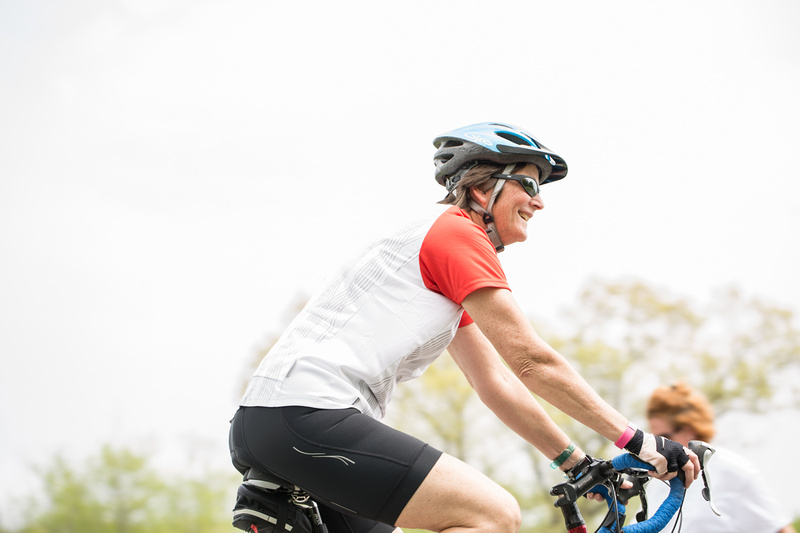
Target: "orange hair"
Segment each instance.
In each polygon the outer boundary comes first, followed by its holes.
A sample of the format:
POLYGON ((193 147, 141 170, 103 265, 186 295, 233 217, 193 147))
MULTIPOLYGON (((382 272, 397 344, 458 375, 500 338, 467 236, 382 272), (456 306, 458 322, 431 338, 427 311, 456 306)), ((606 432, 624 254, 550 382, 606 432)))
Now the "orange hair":
POLYGON ((684 383, 680 382, 673 385, 658 387, 652 394, 647 405, 647 418, 663 418, 671 424, 674 430, 678 430, 682 427, 688 427, 692 429, 700 440, 710 442, 715 433, 713 409, 707 399, 699 393, 694 391, 684 383))

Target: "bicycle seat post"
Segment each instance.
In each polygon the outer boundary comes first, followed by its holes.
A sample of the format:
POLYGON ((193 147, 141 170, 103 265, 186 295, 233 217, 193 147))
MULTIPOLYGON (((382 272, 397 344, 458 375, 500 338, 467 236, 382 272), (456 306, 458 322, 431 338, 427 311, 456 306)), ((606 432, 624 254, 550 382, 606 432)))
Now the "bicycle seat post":
POLYGON ((291 494, 292 502, 306 513, 310 520, 315 533, 327 533, 327 528, 323 522, 318 506, 315 501, 311 498, 309 494, 295 487, 291 494))

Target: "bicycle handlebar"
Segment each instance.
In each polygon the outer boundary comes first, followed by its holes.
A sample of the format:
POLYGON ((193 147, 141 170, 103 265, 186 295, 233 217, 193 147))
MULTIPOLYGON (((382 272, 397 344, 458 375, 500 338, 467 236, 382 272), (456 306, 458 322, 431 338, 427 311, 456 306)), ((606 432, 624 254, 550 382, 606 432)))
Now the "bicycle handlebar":
MULTIPOLYGON (((586 456, 589 462, 576 477, 555 486, 551 489, 550 494, 558 497, 555 506, 561 508, 568 533, 587 533, 586 525, 577 506, 577 499, 589 492, 593 492, 603 495, 609 507, 609 512, 598 530, 601 533, 655 533, 664 529, 675 514, 681 507, 685 492, 683 471, 678 469, 678 475, 670 480, 670 493, 651 518, 647 519, 647 501, 644 487, 649 480, 647 472, 653 470, 652 466, 643 462, 633 455, 625 453, 609 461, 599 460, 586 456), (636 496, 640 498, 642 509, 637 515, 637 523, 623 528, 625 517, 625 506, 630 498, 636 496), (621 488, 624 481, 631 481, 632 487, 625 489, 621 488)), ((688 443, 688 448, 697 455, 700 463, 703 485, 702 496, 709 504, 714 514, 720 515, 714 504, 707 467, 708 462, 715 452, 714 447, 704 441, 694 440, 688 443)))
POLYGON ((682 504, 684 493, 684 482, 677 476, 670 481, 670 493, 652 517, 620 529, 625 520, 625 505, 631 496, 638 495, 642 501, 643 513, 646 519, 646 499, 644 495, 644 486, 648 480, 647 471, 653 471, 652 466, 627 453, 616 457, 610 461, 600 460, 592 460, 588 467, 575 479, 570 479, 551 488, 550 494, 558 497, 555 506, 561 508, 568 533, 584 533, 588 531, 577 505, 577 499, 589 492, 602 494, 609 507, 609 514, 599 530, 602 533, 610 533, 620 531, 624 533, 655 533, 662 530, 682 504), (628 490, 620 489, 626 474, 634 481, 634 487, 628 490))
MULTIPOLYGON (((672 517, 678 510, 683 502, 685 490, 683 476, 676 476, 670 480, 670 491, 668 496, 655 512, 652 517, 644 521, 633 524, 623 529, 623 533, 654 533, 664 529, 672 517)), ((623 454, 613 459, 612 463, 617 471, 629 468, 636 468, 648 470, 653 470, 650 465, 639 460, 629 454, 623 454)), ((610 497, 606 497, 607 501, 611 507, 610 497)), ((600 530, 611 533, 608 528, 600 530)))

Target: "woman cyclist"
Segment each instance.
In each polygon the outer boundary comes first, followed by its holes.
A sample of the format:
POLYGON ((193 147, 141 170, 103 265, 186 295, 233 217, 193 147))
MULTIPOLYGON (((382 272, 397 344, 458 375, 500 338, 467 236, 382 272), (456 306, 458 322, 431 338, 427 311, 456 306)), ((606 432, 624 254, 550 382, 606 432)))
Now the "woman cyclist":
POLYGON ((497 256, 504 247, 527 240, 529 220, 544 207, 540 186, 565 178, 567 163, 523 129, 500 123, 481 123, 451 131, 434 139, 435 180, 447 189, 447 197, 430 214, 371 244, 361 254, 339 269, 310 301, 263 360, 250 381, 231 426, 231 455, 239 471, 253 467, 287 480, 311 494, 320 505, 330 532, 391 532, 395 526, 439 531, 518 531, 521 519, 519 505, 507 491, 472 467, 380 422, 397 384, 416 377, 446 348, 481 399, 501 420, 566 472, 580 464, 586 456, 546 414, 530 391, 656 468, 658 478, 670 478, 682 467, 689 485, 699 474, 698 458, 679 444, 642 432, 599 397, 570 364, 538 336, 514 299, 497 256))

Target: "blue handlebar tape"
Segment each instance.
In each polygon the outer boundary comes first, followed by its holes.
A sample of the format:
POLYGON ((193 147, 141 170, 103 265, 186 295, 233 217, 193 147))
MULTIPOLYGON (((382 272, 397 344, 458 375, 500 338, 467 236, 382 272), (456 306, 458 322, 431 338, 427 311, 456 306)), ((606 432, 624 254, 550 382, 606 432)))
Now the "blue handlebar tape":
POLYGON ((638 459, 631 454, 627 453, 618 456, 612 459, 612 465, 617 470, 621 470, 627 468, 636 468, 651 471, 655 470, 651 465, 638 459))
MULTIPOLYGON (((606 501, 606 502, 610 509, 614 504, 613 500, 611 496, 607 487, 603 485, 595 485, 589 492, 597 493, 602 495, 606 501)), ((616 503, 618 510, 619 515, 624 517, 626 513, 626 506, 618 501, 616 503)), ((602 528, 601 531, 612 531, 608 528, 602 528)), ((612 527, 616 530, 616 523, 612 523, 612 527)))
MULTIPOLYGON (((655 533, 664 529, 679 508, 683 500, 685 490, 683 482, 676 476, 670 480, 670 492, 668 496, 652 516, 646 521, 629 525, 623 528, 623 533, 655 533)), ((645 469, 649 471, 653 470, 652 466, 637 459, 630 454, 623 454, 612 459, 612 464, 617 471, 626 468, 636 468, 645 469)), ((604 527, 600 529, 600 533, 612 533, 609 529, 604 527)), ((601 491, 593 489, 594 493, 601 491)), ((607 502, 611 498, 606 496, 607 502)))

